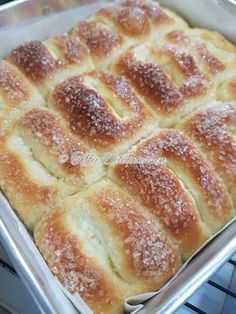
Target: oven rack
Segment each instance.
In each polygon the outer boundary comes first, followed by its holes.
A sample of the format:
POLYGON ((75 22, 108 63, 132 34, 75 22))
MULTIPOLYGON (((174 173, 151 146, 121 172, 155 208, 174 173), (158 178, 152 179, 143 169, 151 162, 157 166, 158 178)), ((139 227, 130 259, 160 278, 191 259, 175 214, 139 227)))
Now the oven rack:
MULTIPOLYGON (((220 284, 213 279, 211 279, 207 281, 205 285, 208 285, 212 287, 219 292, 230 298, 235 301, 235 309, 236 307, 236 289, 232 288, 230 284, 226 285, 220 284)), ((199 306, 197 306, 190 300, 188 300, 177 312, 181 314, 184 309, 184 308, 190 311, 190 313, 206 314, 210 314, 212 313, 205 309, 203 309, 199 306)), ((0 266, 18 278, 19 278, 19 276, 16 271, 15 268, 10 265, 5 261, 2 259, 0 259, 0 266)), ((228 260, 227 264, 231 265, 233 267, 232 274, 232 278, 234 274, 236 279, 236 256, 228 260)), ((232 314, 228 312, 223 311, 222 313, 227 314, 232 314)))

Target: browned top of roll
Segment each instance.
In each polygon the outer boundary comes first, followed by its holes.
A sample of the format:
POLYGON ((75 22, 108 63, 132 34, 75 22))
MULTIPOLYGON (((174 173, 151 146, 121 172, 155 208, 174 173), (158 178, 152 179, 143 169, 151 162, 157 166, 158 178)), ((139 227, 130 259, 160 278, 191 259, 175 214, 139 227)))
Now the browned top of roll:
POLYGON ((174 84, 170 80, 163 70, 159 66, 152 63, 144 62, 135 60, 132 56, 125 56, 124 58, 118 66, 120 73, 125 75, 128 77, 139 92, 146 97, 148 101, 156 107, 163 112, 173 111, 183 103, 183 97, 174 84))
POLYGON ((79 143, 78 139, 73 137, 63 125, 57 116, 51 112, 47 110, 43 109, 35 109, 26 113, 22 119, 18 123, 19 127, 25 132, 32 134, 33 139, 40 143, 46 150, 45 154, 51 155, 55 157, 57 161, 66 173, 71 174, 78 176, 83 176, 83 166, 79 160, 87 150, 83 144, 79 143))
POLYGON ((196 245, 195 240, 192 243, 186 235, 195 232, 199 235, 199 240, 201 243, 205 236, 199 228, 199 217, 196 211, 199 210, 204 222, 213 230, 218 229, 233 216, 233 208, 229 196, 220 180, 215 174, 211 166, 202 156, 189 140, 176 130, 162 130, 158 134, 153 136, 139 144, 134 151, 134 155, 137 156, 158 158, 162 157, 166 158, 166 164, 123 164, 115 166, 115 173, 118 179, 128 186, 134 194, 140 197, 144 205, 153 210, 174 235, 182 241, 184 249, 196 245), (181 181, 186 185, 191 187, 193 194, 196 192, 199 196, 192 198, 185 189, 181 181))
MULTIPOLYGON (((9 200, 11 205, 17 212, 26 225, 31 230, 34 228, 35 224, 43 214, 49 210, 50 205, 54 204, 60 195, 59 188, 55 183, 45 181, 44 183, 38 181, 26 166, 26 162, 22 161, 22 156, 16 151, 13 150, 8 147, 7 139, 7 135, 0 137, 1 150, 0 159, 0 168, 1 188, 9 200)), ((37 169, 35 169, 36 173, 37 169)))
MULTIPOLYGON (((49 185, 47 186, 45 181, 45 186, 39 184, 38 185, 36 181, 34 182, 22 164, 20 156, 17 155, 17 153, 12 152, 5 147, 4 138, 0 136, 1 150, 0 162, 1 184, 2 188, 12 189, 13 193, 22 195, 22 202, 26 208, 30 205, 34 204, 34 206, 38 204, 38 206, 47 205, 54 199, 57 194, 55 187, 49 185)), ((10 195, 7 196, 10 197, 10 195)))
POLYGON ((110 309, 117 303, 122 303, 124 298, 133 294, 159 288, 174 274, 180 265, 181 260, 178 247, 166 233, 157 221, 143 212, 143 208, 129 197, 116 185, 109 180, 104 180, 89 187, 87 191, 83 191, 65 199, 57 208, 38 223, 35 232, 36 243, 54 273, 70 292, 74 293, 79 292, 80 294, 96 313, 105 312, 118 313, 110 309), (101 310, 103 306, 111 311, 101 310), (87 281, 95 283, 90 286, 87 281))
POLYGON ((203 110, 194 114, 183 122, 181 127, 184 132, 190 136, 193 140, 197 142, 210 159, 210 160, 219 174, 220 173, 225 180, 226 185, 228 185, 233 196, 235 194, 236 178, 236 145, 235 136, 236 114, 236 106, 232 104, 221 103, 203 110))
POLYGON ((169 23, 172 19, 167 15, 157 3, 152 1, 138 0, 127 0, 122 2, 122 6, 126 7, 130 7, 131 10, 135 8, 138 8, 144 11, 145 13, 151 21, 151 22, 156 24, 157 25, 165 24, 169 23))
POLYGON ((158 151, 162 156, 172 160, 178 165, 184 168, 187 173, 194 178, 194 179, 199 185, 210 209, 212 216, 222 218, 232 210, 227 194, 218 178, 216 176, 210 165, 200 154, 189 140, 176 130, 165 130, 160 133, 160 135, 149 140, 138 150, 148 156, 155 156, 158 151))
POLYGON ((16 68, 5 61, 0 61, 0 91, 8 105, 15 107, 24 101, 28 101, 30 94, 30 87, 27 81, 16 68))
MULTIPOLYGON (((107 25, 117 33, 123 38, 123 36, 134 39, 138 39, 138 36, 150 38, 151 33, 159 30, 160 28, 163 32, 164 27, 172 26, 176 23, 178 18, 173 15, 170 15, 164 10, 155 2, 151 1, 137 1, 129 0, 127 1, 122 1, 118 6, 109 8, 104 8, 97 11, 92 17, 95 20, 103 23, 107 25)), ((187 27, 187 26, 179 17, 179 25, 187 27)))
POLYGON ((47 76, 51 74, 56 66, 56 62, 42 42, 38 41, 33 41, 26 43, 19 47, 13 50, 10 56, 9 55, 9 60, 13 62, 25 75, 34 81, 39 81, 43 79, 47 76))
POLYGON ((145 61, 139 59, 138 51, 136 55, 135 49, 131 49, 119 59, 114 69, 119 73, 127 76, 140 95, 145 97, 147 103, 151 104, 153 108, 166 115, 171 113, 184 106, 188 100, 197 97, 206 95, 210 87, 210 83, 207 77, 201 73, 192 57, 184 53, 178 51, 174 46, 168 45, 161 47, 155 47, 147 52, 150 58, 145 61), (173 65, 172 72, 168 73, 165 68, 159 62, 162 57, 168 57, 171 59, 173 65), (177 74, 181 78, 182 76, 182 82, 178 83, 176 80, 177 74))
POLYGON ((179 85, 179 90, 185 100, 186 99, 202 95, 204 95, 207 93, 210 83, 208 77, 201 72, 198 67, 192 56, 183 52, 179 51, 179 49, 174 46, 168 44, 160 47, 154 47, 154 54, 156 53, 158 57, 168 56, 172 62, 173 70, 174 73, 176 67, 177 72, 178 71, 180 76, 183 76, 184 80, 183 84, 179 85))
POLYGON ((115 166, 115 174, 123 184, 126 184, 130 189, 134 195, 139 196, 143 204, 152 211, 171 233, 175 239, 180 241, 181 252, 185 258, 188 256, 201 245, 207 237, 208 232, 203 227, 196 208, 194 201, 171 170, 164 166, 151 164, 131 164, 127 165, 119 165, 115 166))
POLYGON ((123 42, 119 35, 112 31, 104 25, 97 23, 93 21, 82 21, 77 24, 73 30, 73 35, 79 37, 89 48, 92 54, 98 57, 105 56, 109 55, 113 48, 118 46, 123 42))
POLYGON ((39 41, 34 41, 28 42, 24 44, 13 50, 8 58, 10 62, 14 63, 28 78, 35 82, 39 82, 49 77, 58 69, 70 64, 81 62, 88 53, 88 49, 82 44, 74 37, 67 35, 54 35, 56 36, 49 37, 46 44, 53 45, 57 54, 59 54, 59 58, 56 60, 48 48, 43 42, 39 41))
POLYGON ((150 217, 141 214, 135 204, 130 201, 123 192, 115 189, 112 185, 110 189, 109 187, 98 189, 98 193, 95 193, 93 198, 91 197, 91 201, 101 211, 101 215, 114 231, 114 235, 118 236, 122 244, 122 251, 126 262, 126 266, 129 272, 134 273, 138 280, 143 280, 143 289, 158 289, 174 271, 179 263, 179 258, 175 248, 170 242, 157 223, 151 221, 150 217), (144 288, 146 286, 149 288, 144 288))
POLYGON ((116 25, 116 32, 132 37, 143 35, 146 35, 150 33, 150 24, 148 15, 141 9, 137 7, 128 6, 124 7, 120 7, 112 8, 107 8, 99 10, 96 14, 96 18, 101 17, 108 19, 116 25))
POLYGON ((198 41, 191 40, 191 37, 187 34, 185 30, 181 30, 177 29, 170 32, 166 34, 166 39, 171 43, 176 44, 179 48, 182 47, 188 47, 194 49, 198 57, 203 63, 211 74, 215 74, 219 72, 221 72, 225 70, 225 66, 222 61, 217 58, 214 54, 210 52, 205 42, 203 41, 198 40, 198 41))
POLYGON ((68 121, 70 126, 74 133, 79 134, 97 148, 102 150, 108 148, 122 140, 128 138, 143 125, 148 115, 141 103, 129 87, 128 83, 124 77, 116 77, 109 74, 110 73, 96 71, 80 76, 73 77, 58 85, 55 89, 50 100, 54 108, 62 113, 62 114, 68 121), (89 82, 90 78, 97 86, 96 90, 91 87, 89 82), (121 109, 116 109, 116 102, 121 103, 121 109))
POLYGON ((79 293, 89 306, 93 309, 94 313, 112 313, 108 311, 118 302, 121 308, 122 299, 119 288, 114 285, 112 281, 109 281, 109 277, 100 266, 98 261, 91 259, 84 254, 82 247, 83 243, 70 230, 65 222, 66 217, 63 211, 55 210, 43 219, 36 231, 35 236, 37 245, 39 246, 41 252, 53 273, 58 278, 65 288, 72 293, 79 293))

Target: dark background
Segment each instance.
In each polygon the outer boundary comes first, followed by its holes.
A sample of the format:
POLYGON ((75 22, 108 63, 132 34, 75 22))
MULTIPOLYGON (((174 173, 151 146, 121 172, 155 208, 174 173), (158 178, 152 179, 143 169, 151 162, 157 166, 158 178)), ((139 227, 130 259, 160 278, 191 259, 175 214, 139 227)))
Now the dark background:
POLYGON ((11 2, 13 0, 0 0, 0 5, 8 2, 11 2))

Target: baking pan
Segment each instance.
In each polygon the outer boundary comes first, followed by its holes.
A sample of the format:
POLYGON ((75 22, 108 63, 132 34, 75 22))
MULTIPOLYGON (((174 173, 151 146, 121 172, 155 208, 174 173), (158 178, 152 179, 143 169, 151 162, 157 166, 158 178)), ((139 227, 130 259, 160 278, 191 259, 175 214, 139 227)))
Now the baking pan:
MULTIPOLYGON (((75 308, 65 295, 61 286, 57 280, 51 273, 35 245, 31 237, 2 194, 0 194, 0 232, 3 243, 8 252, 17 271, 29 290, 42 312, 47 314, 56 313, 78 313, 75 308)), ((202 250, 196 255, 179 275, 160 293, 145 303, 143 308, 137 313, 173 313, 190 295, 233 255, 236 251, 236 220, 217 236, 202 250)), ((79 5, 98 2, 99 1, 80 1, 72 0, 68 1, 56 0, 39 1, 35 0, 20 0, 0 7, 0 23, 4 28, 15 23, 23 22, 29 18, 36 18, 44 15, 48 15, 72 8, 79 5)), ((82 301, 75 305, 84 313, 88 313, 88 309, 82 301)), ((161 1, 167 6, 168 2, 172 3, 175 1, 161 1)), ((181 6, 184 12, 185 7, 181 6)), ((209 0, 210 3, 215 1, 209 0)))

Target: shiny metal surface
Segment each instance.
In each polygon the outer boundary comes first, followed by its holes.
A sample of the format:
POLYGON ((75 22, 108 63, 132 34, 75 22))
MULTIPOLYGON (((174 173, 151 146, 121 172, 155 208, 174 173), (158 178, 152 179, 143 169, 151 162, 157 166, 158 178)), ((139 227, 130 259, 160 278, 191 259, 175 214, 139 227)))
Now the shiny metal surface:
POLYGON ((0 27, 11 25, 21 22, 29 18, 39 17, 44 15, 48 15, 54 13, 59 12, 82 5, 88 4, 96 2, 95 0, 17 0, 0 6, 0 27))
POLYGON ((230 14, 236 15, 236 0, 218 0, 219 4, 223 6, 221 7, 223 7, 230 12, 232 13, 230 14))
POLYGON ((236 250, 236 220, 230 226, 213 240, 206 248, 199 253, 169 286, 168 288, 158 295, 145 303, 145 308, 137 312, 139 314, 152 314, 156 313, 161 314, 170 314, 175 312, 185 301, 225 263, 227 262, 229 258, 233 256, 236 250))
POLYGON ((62 313, 66 313, 71 314, 78 313, 69 301, 63 294, 42 258, 35 246, 29 234, 9 205, 1 193, 0 194, 0 229, 1 239, 18 273, 25 283, 29 291, 37 304, 43 313, 51 314, 62 313), (40 263, 44 263, 45 266, 42 272, 42 267, 40 263))

